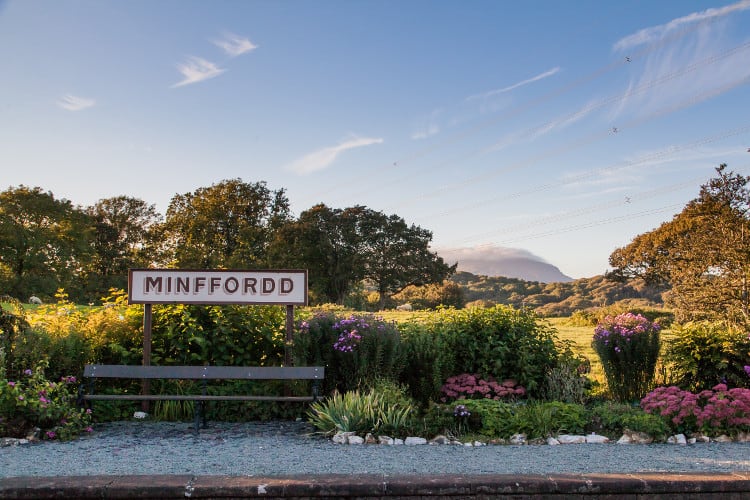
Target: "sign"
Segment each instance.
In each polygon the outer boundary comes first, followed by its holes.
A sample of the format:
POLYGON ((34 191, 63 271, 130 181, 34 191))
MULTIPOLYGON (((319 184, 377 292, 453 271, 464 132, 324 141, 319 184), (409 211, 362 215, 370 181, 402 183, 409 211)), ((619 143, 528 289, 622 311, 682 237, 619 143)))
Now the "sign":
POLYGON ((132 304, 162 304, 173 303, 196 304, 224 304, 307 305, 307 270, 193 270, 167 269, 130 269, 128 277, 128 301, 132 304))

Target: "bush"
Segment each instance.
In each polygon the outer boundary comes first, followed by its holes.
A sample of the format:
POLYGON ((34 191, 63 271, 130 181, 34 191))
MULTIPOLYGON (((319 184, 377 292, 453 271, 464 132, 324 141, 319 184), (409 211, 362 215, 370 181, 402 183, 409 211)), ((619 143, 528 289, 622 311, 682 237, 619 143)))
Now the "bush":
POLYGON ((51 382, 45 376, 46 362, 41 362, 34 370, 26 369, 20 379, 10 380, 0 377, 0 436, 24 438, 35 428, 40 428, 40 438, 50 440, 67 440, 75 438, 82 432, 90 432, 91 411, 76 407, 77 384, 75 376, 65 376, 58 382, 51 382))
POLYGON ((368 433, 396 436, 402 435, 413 428, 414 408, 402 395, 393 400, 394 393, 390 392, 390 397, 384 397, 374 388, 365 393, 356 390, 348 392, 343 395, 336 393, 324 401, 313 403, 308 414, 309 421, 324 434, 332 435, 338 432, 354 432, 363 436, 368 433))
POLYGON ((625 312, 615 317, 609 316, 596 327, 592 344, 601 361, 610 392, 617 401, 624 402, 637 401, 651 388, 660 347, 659 331, 660 327, 658 323, 652 323, 643 316, 625 312))
POLYGON ((718 384, 710 390, 704 390, 699 393, 685 391, 676 386, 660 387, 645 396, 641 402, 641 407, 648 413, 662 416, 674 432, 688 433, 697 431, 707 435, 717 435, 725 433, 733 434, 741 431, 746 432, 750 431, 750 389, 740 388, 729 389, 723 384, 718 384))
POLYGON ((746 332, 725 323, 703 321, 689 323, 672 328, 673 337, 666 345, 665 358, 671 365, 677 385, 687 390, 696 391, 710 388, 720 383, 724 383, 732 387, 750 388, 750 378, 744 370, 744 365, 750 365, 750 341, 746 332))
POLYGON ((586 432, 595 432, 617 440, 626 429, 635 432, 642 432, 659 440, 665 438, 670 432, 670 428, 662 417, 644 412, 641 408, 621 403, 607 402, 592 406, 589 412, 589 423, 586 428, 586 432))
POLYGON ((526 389, 531 396, 540 394, 543 389, 545 373, 548 367, 556 365, 558 353, 555 343, 555 332, 546 324, 539 321, 535 314, 529 309, 517 310, 503 305, 485 309, 443 309, 427 317, 413 319, 399 325, 403 336, 404 350, 408 362, 400 379, 409 386, 414 398, 425 406, 440 397, 440 390, 447 378, 463 373, 475 373, 487 380, 490 376, 497 380, 514 379, 526 389))
POLYGON ((295 364, 302 366, 325 366, 326 374, 322 389, 322 394, 330 394, 334 391, 344 393, 381 379, 397 380, 402 369, 404 361, 399 332, 394 323, 385 322, 380 318, 369 314, 341 317, 322 311, 306 321, 301 321, 295 333, 293 349, 295 364))

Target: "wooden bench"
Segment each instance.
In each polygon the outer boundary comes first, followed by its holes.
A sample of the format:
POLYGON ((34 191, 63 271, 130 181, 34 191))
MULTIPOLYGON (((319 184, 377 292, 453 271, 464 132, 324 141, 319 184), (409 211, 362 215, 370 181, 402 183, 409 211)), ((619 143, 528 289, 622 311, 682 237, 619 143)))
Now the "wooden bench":
POLYGON ((274 401, 313 402, 318 399, 318 384, 324 377, 324 367, 246 367, 224 366, 153 366, 131 365, 85 365, 84 377, 88 382, 88 392, 82 383, 79 393, 79 400, 82 405, 92 401, 113 401, 122 400, 145 401, 197 401, 195 412, 195 428, 197 432, 200 420, 206 425, 203 403, 209 401, 274 401), (312 394, 308 396, 225 395, 208 395, 207 393, 207 380, 312 380, 312 394), (132 379, 199 380, 203 381, 201 394, 160 395, 152 394, 95 394, 95 380, 101 378, 132 379))

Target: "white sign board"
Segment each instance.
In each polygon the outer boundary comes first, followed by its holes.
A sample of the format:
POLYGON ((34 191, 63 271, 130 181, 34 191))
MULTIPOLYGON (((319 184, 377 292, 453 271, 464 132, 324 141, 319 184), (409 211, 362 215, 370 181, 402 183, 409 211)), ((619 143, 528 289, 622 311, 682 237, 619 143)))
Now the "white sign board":
POLYGON ((256 304, 307 305, 307 270, 191 270, 169 269, 130 269, 129 274, 128 299, 130 304, 161 304, 174 303, 197 304, 256 304))

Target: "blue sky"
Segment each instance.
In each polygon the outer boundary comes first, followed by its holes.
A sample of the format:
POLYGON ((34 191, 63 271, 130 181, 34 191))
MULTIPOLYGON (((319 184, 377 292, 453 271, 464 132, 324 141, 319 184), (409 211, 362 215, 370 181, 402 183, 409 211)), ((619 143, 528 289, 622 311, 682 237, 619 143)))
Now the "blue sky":
POLYGON ((233 177, 286 189, 295 215, 320 202, 337 209, 362 204, 433 231, 433 248, 451 262, 467 255, 529 254, 555 265, 572 278, 595 276, 607 270, 610 252, 676 215, 722 162, 744 175, 750 175, 750 1, 624 0, 619 2, 382 0, 326 1, 72 1, 0 0, 0 190, 16 185, 39 186, 83 206, 120 194, 141 198, 165 213, 171 197, 233 177))

